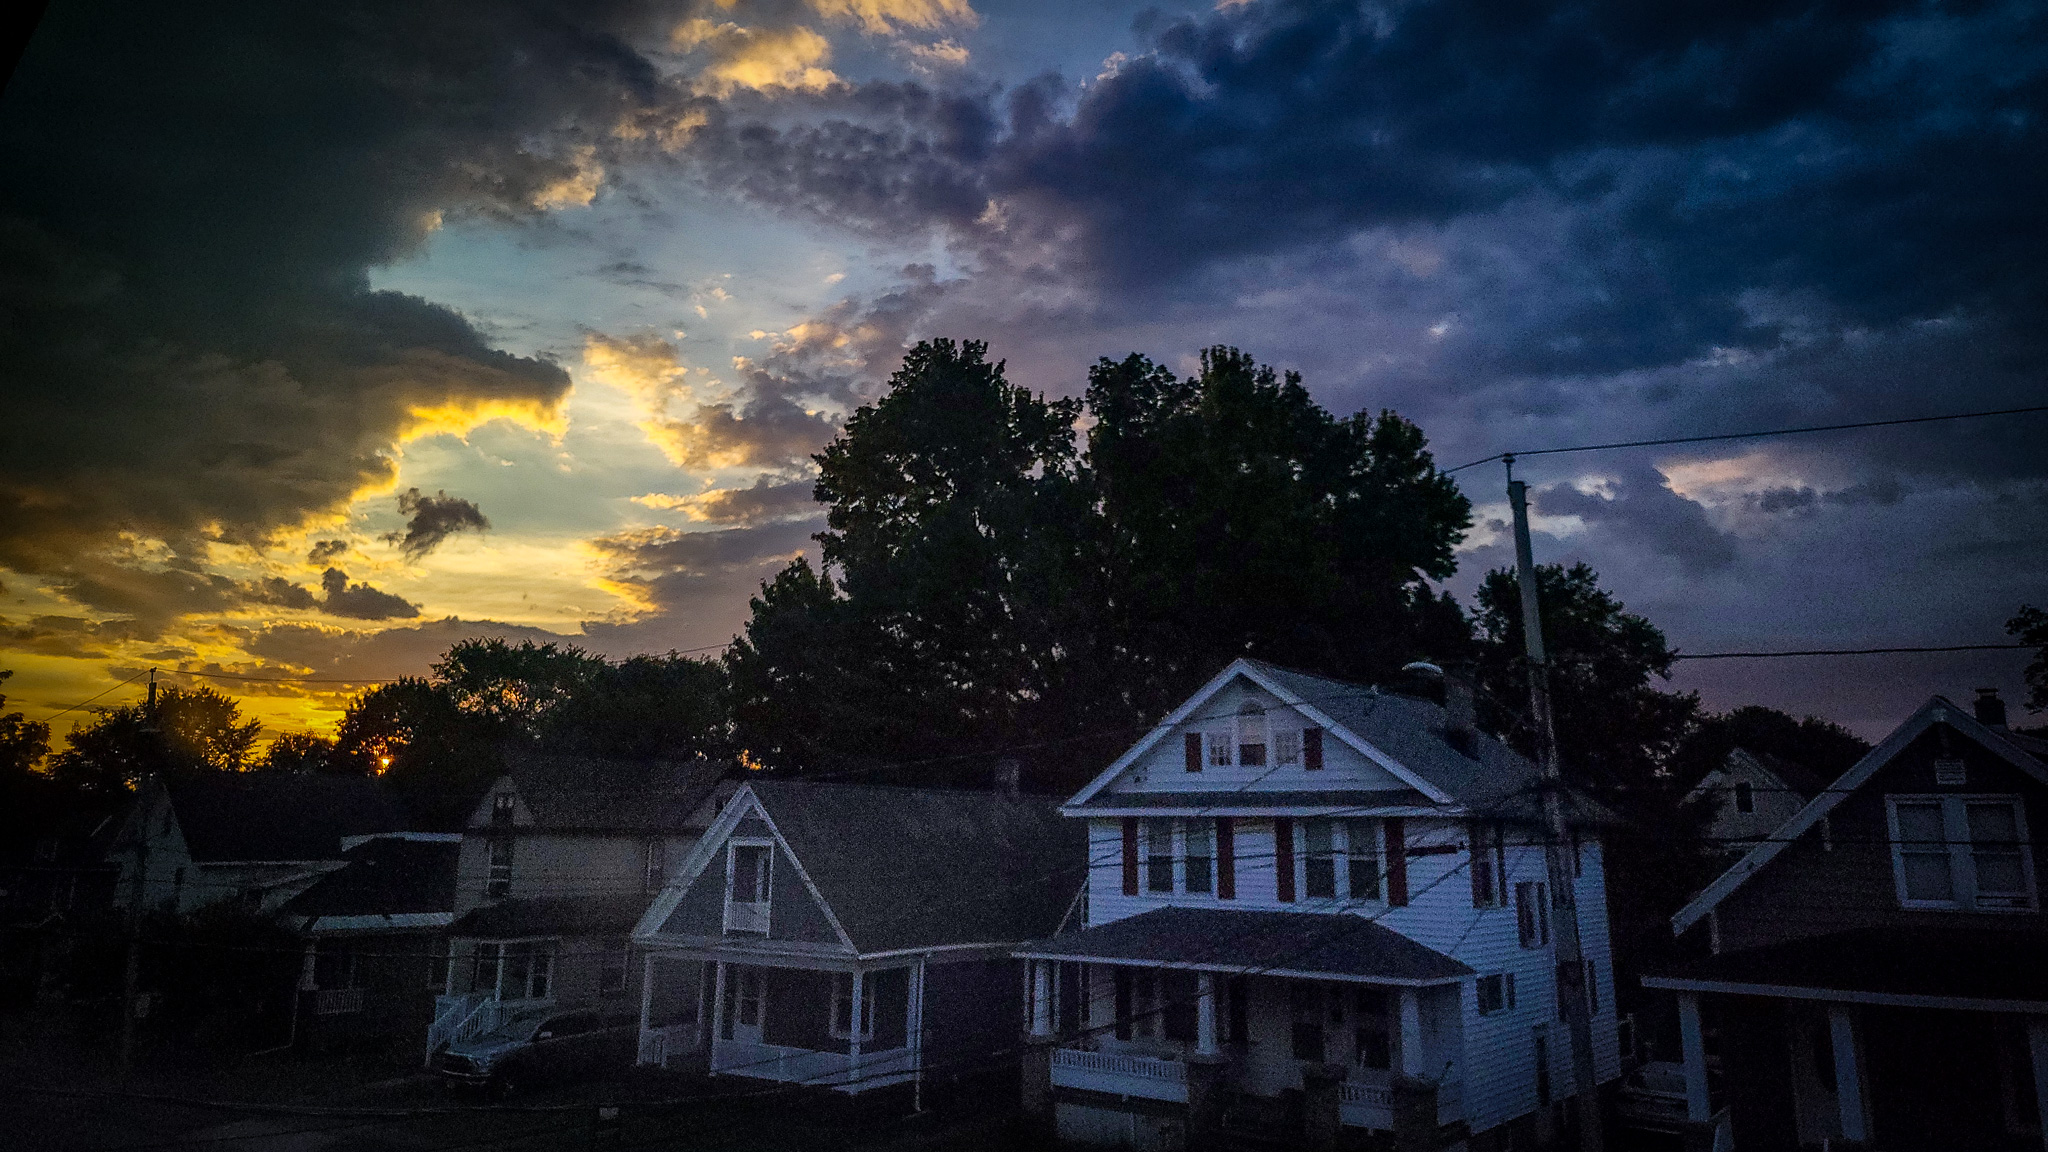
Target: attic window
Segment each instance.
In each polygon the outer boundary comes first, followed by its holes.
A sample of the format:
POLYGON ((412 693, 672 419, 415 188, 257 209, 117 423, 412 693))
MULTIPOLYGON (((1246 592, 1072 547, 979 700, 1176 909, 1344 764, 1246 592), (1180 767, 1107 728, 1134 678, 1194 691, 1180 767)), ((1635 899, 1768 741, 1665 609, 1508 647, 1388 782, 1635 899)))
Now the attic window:
POLYGON ((1228 731, 1212 731, 1205 734, 1205 738, 1208 756, 1208 763, 1212 766, 1230 766, 1233 762, 1231 741, 1233 735, 1228 731))
POLYGON ((516 799, 514 794, 509 792, 501 792, 493 795, 493 802, 491 818, 493 823, 510 823, 514 821, 516 799))
POLYGON ((1749 781, 1737 781, 1734 786, 1734 798, 1736 810, 1741 813, 1754 813, 1754 787, 1749 781))
POLYGON ((1947 786, 1964 786, 1967 781, 1966 763, 1960 759, 1938 759, 1933 762, 1936 785, 1947 786))
POLYGON ((1237 721, 1237 742, 1238 764, 1245 766, 1264 766, 1267 758, 1267 725, 1263 707, 1254 701, 1246 701, 1240 709, 1237 721))
POLYGON ((1298 765, 1301 761, 1302 743, 1300 729, 1277 729, 1273 734, 1273 748, 1274 764, 1284 766, 1298 765))
POLYGON ((728 843, 728 885, 723 927, 725 931, 767 934, 772 887, 772 845, 765 843, 728 843))

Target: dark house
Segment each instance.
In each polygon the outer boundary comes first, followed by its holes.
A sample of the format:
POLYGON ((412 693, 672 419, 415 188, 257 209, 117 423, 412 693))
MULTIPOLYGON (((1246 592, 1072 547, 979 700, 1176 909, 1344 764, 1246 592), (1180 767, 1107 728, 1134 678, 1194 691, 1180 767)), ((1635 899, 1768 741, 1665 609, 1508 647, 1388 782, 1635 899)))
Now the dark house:
POLYGON ((297 1037, 309 1049, 401 1045, 410 1048, 431 1021, 434 1001, 446 984, 446 930, 453 919, 460 834, 400 833, 364 839, 343 850, 343 867, 326 875, 284 905, 283 919, 303 937, 305 950, 299 982, 297 1037))
POLYGON ((1690 1119, 1722 1129, 1741 1152, 1860 1143, 1886 1149, 2037 1150, 2045 1146, 2041 1116, 2048 1101, 2048 929, 2038 881, 2048 861, 2030 830, 2048 826, 2048 745, 2011 732, 1996 694, 1985 694, 1973 712, 1936 696, 1674 916, 1675 932, 1704 934, 1707 956, 1644 979, 1645 985, 1678 993, 1690 1119), (1722 1069, 1721 1100, 1709 1080, 1710 1043, 1722 1069))
POLYGON ((1052 933, 1077 903, 1087 873, 1085 829, 1042 799, 992 792, 760 780, 741 787, 638 926, 634 940, 647 951, 648 974, 642 1002, 642 1064, 668 1064, 683 1052, 702 1052, 711 1073, 821 1086, 856 1093, 986 1064, 987 1053, 1014 1050, 1022 1008, 1022 967, 1009 953, 1021 942, 1052 933))

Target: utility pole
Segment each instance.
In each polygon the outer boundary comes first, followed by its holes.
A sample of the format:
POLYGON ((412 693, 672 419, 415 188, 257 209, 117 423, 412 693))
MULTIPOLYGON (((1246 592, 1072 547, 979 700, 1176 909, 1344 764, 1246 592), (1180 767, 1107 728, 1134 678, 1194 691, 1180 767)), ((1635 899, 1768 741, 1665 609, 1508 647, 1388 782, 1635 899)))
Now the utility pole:
POLYGON ((1569 824, 1565 813, 1562 776, 1550 698, 1547 656, 1543 638, 1537 582, 1528 525, 1526 483, 1512 478, 1513 455, 1503 456, 1507 470, 1530 689, 1531 716, 1539 748, 1540 785, 1546 829, 1545 855, 1554 911, 1552 918, 1557 989, 1570 1043, 1573 1089, 1582 1152, 1604 1152, 1604 1134, 1593 1062, 1591 1024, 1584 981, 1586 972, 1581 945, 1569 824))
MULTIPOLYGON (((146 899, 147 831, 149 813, 138 806, 131 824, 133 858, 130 888, 120 1042, 120 1063, 124 1077, 132 1070, 136 1039, 143 906, 146 899)), ((152 667, 148 683, 145 728, 152 733, 156 730, 157 671, 152 667)))

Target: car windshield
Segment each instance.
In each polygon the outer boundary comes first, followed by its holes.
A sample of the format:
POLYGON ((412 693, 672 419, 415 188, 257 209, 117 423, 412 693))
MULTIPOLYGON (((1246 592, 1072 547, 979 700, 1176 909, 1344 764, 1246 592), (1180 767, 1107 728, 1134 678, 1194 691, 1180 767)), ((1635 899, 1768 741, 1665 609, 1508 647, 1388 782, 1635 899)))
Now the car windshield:
POLYGON ((549 1018, 545 1012, 524 1012, 514 1014, 500 1023, 487 1034, 495 1040, 527 1040, 532 1039, 536 1031, 549 1018))

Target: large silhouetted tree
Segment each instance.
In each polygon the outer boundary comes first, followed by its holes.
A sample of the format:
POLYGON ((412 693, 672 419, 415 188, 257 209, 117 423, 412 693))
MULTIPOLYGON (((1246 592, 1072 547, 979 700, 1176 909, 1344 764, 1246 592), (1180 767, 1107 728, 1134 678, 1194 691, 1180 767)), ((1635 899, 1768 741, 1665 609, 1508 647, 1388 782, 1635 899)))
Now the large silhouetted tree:
POLYGON ((1236 655, 1251 654, 1355 679, 1384 675, 1465 635, 1458 609, 1425 583, 1453 571, 1452 550, 1469 520, 1468 504, 1432 463, 1419 430, 1391 413, 1339 419, 1314 404, 1296 376, 1281 377, 1231 348, 1206 351, 1199 375, 1184 380, 1138 355, 1092 369, 1085 402, 1046 399, 1010 384, 980 344, 936 340, 913 347, 882 400, 861 409, 821 455, 817 497, 829 506, 821 570, 799 560, 762 588, 745 636, 729 655, 740 741, 777 768, 875 771, 924 782, 958 778, 1005 754, 1020 755, 1037 785, 1074 786, 1185 693, 1236 655), (1075 429, 1089 422, 1084 454, 1075 429))
POLYGON ((205 772, 236 772, 248 768, 252 749, 260 733, 260 722, 242 718, 238 702, 209 688, 166 687, 158 695, 154 711, 144 702, 105 710, 70 734, 67 749, 50 759, 53 777, 90 795, 111 796, 132 788, 148 775, 205 772))

